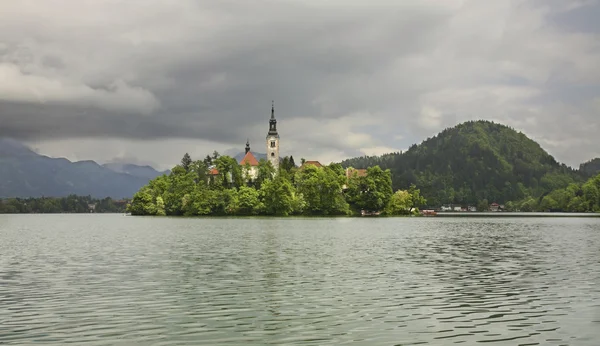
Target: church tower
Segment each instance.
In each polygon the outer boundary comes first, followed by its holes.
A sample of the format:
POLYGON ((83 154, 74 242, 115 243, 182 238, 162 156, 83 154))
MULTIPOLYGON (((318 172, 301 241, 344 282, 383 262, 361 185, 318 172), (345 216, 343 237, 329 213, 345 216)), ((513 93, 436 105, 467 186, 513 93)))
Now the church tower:
POLYGON ((276 128, 277 122, 274 115, 274 103, 273 101, 271 113, 271 117, 269 121, 269 129, 268 133, 266 137, 267 151, 267 158, 278 172, 279 162, 279 141, 280 137, 279 136, 276 128))

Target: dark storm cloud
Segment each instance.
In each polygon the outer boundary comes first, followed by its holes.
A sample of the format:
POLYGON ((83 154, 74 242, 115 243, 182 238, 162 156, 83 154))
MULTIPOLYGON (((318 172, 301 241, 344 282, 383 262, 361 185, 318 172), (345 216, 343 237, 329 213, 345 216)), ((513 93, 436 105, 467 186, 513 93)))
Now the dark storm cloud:
POLYGON ((128 140, 199 139, 228 145, 262 137, 270 112, 271 99, 276 101, 276 111, 286 143, 343 156, 403 149, 448 126, 470 119, 493 119, 516 127, 544 142, 560 159, 574 162, 595 154, 588 144, 576 144, 568 140, 590 135, 572 124, 593 122, 600 106, 594 95, 568 97, 582 84, 591 89, 599 86, 598 24, 588 14, 600 10, 597 1, 489 1, 433 0, 400 2, 380 0, 370 2, 346 1, 204 1, 99 3, 62 0, 33 7, 10 1, 0 6, 0 134, 30 140, 86 138, 112 138, 128 140))

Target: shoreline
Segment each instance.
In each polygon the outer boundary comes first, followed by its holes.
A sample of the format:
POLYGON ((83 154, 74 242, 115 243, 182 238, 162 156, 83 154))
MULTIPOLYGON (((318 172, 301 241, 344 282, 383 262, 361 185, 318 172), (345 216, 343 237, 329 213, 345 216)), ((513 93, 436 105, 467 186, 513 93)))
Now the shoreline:
POLYGON ((531 217, 595 217, 600 217, 600 213, 595 213, 591 212, 587 213, 580 213, 558 212, 438 212, 434 217, 482 217, 487 218, 510 217, 522 217, 526 218, 531 217))

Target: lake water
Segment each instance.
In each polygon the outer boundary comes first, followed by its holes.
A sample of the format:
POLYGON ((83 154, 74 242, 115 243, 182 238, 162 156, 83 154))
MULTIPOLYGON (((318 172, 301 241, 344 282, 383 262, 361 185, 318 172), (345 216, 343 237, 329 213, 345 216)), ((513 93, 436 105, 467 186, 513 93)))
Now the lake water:
POLYGON ((5 345, 411 345, 486 345, 599 345, 600 341, 600 218, 407 218, 271 219, 267 218, 211 219, 142 218, 119 215, 0 215, 0 344, 5 345))

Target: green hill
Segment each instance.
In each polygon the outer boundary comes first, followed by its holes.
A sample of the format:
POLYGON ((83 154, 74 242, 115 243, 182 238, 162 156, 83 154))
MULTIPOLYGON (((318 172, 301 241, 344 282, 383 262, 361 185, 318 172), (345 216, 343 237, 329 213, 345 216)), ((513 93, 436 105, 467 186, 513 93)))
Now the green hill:
POLYGON ((583 174, 590 177, 596 175, 600 173, 600 158, 595 158, 593 159, 582 164, 581 164, 579 169, 581 172, 583 174))
POLYGON ((469 121, 443 131, 437 135, 411 147, 405 153, 394 153, 378 156, 353 158, 340 163, 345 167, 364 168, 376 165, 391 170, 395 189, 406 189, 412 184, 416 184, 431 206, 446 204, 475 204, 484 199, 493 202, 503 203, 522 199, 528 197, 540 197, 553 190, 566 187, 569 183, 584 181, 579 172, 559 163, 538 144, 522 133, 503 125, 487 121, 469 121))

